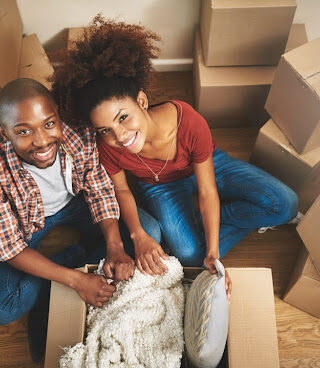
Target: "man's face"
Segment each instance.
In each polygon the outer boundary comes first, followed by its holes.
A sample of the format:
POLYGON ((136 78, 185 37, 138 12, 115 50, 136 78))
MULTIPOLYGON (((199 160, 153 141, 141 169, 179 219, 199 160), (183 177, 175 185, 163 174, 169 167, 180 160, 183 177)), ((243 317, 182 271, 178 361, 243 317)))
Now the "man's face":
POLYGON ((16 104, 8 115, 7 119, 4 123, 4 132, 8 140, 10 140, 15 151, 22 161, 40 168, 46 168, 52 165, 55 161, 58 149, 61 143, 62 137, 62 132, 60 120, 55 103, 43 96, 38 96, 27 99, 16 104))

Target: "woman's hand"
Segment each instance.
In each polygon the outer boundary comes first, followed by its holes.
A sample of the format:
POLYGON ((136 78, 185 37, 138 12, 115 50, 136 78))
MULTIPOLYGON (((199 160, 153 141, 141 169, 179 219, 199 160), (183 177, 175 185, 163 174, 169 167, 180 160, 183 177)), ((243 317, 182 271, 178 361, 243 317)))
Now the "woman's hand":
POLYGON ((130 256, 126 254, 123 248, 112 250, 108 248, 107 255, 103 266, 103 270, 108 278, 112 279, 116 281, 128 280, 134 274, 135 266, 135 262, 130 256))
POLYGON ((167 271, 167 267, 162 263, 161 258, 165 259, 169 259, 165 253, 160 245, 150 236, 146 233, 140 235, 134 239, 135 255, 137 267, 142 273, 147 274, 154 276, 159 275, 163 275, 167 271))
MULTIPOLYGON (((217 272, 215 265, 215 261, 217 258, 211 255, 208 255, 204 260, 204 264, 207 269, 212 273, 210 274, 216 274, 217 272)), ((228 301, 230 302, 231 293, 232 287, 232 283, 228 273, 226 269, 225 272, 225 285, 228 301)))

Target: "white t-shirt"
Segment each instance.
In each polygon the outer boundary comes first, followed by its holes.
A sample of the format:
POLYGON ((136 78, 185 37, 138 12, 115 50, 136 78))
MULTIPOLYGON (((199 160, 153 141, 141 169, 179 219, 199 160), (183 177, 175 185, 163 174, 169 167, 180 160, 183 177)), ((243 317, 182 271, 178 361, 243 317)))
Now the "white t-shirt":
POLYGON ((73 195, 69 193, 65 181, 62 171, 60 153, 58 152, 56 159, 53 165, 47 168, 43 169, 37 168, 37 167, 24 162, 22 162, 23 167, 31 174, 39 188, 43 203, 45 216, 51 216, 57 213, 61 209, 72 199, 73 195))

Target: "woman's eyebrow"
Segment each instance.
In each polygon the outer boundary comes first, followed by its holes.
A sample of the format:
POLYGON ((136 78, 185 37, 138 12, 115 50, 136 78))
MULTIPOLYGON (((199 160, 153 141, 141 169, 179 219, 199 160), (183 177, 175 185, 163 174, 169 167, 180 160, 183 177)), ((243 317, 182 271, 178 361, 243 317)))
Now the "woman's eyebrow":
POLYGON ((124 109, 120 109, 116 115, 115 116, 113 120, 114 122, 118 116, 124 109))

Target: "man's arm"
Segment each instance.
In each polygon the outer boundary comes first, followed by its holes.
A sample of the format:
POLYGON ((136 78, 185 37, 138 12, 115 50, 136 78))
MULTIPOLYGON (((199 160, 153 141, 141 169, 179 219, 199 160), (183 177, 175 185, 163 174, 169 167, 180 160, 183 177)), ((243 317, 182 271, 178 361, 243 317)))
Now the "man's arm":
POLYGON ((34 249, 27 247, 20 253, 11 259, 6 261, 12 266, 26 273, 42 278, 58 282, 74 289, 85 302, 97 307, 99 307, 112 296, 115 289, 115 285, 109 285, 104 277, 92 274, 88 274, 61 266, 51 261, 34 249))
POLYGON ((86 302, 95 306, 102 306, 102 302, 107 300, 113 293, 116 288, 112 285, 108 285, 106 281, 102 276, 87 274, 64 267, 57 264, 48 259, 35 250, 29 248, 27 243, 23 240, 23 236, 19 230, 19 222, 8 201, 0 190, 0 196, 2 200, 0 203, 0 260, 5 261, 12 266, 20 270, 38 277, 59 282, 75 289, 82 299, 86 302))

